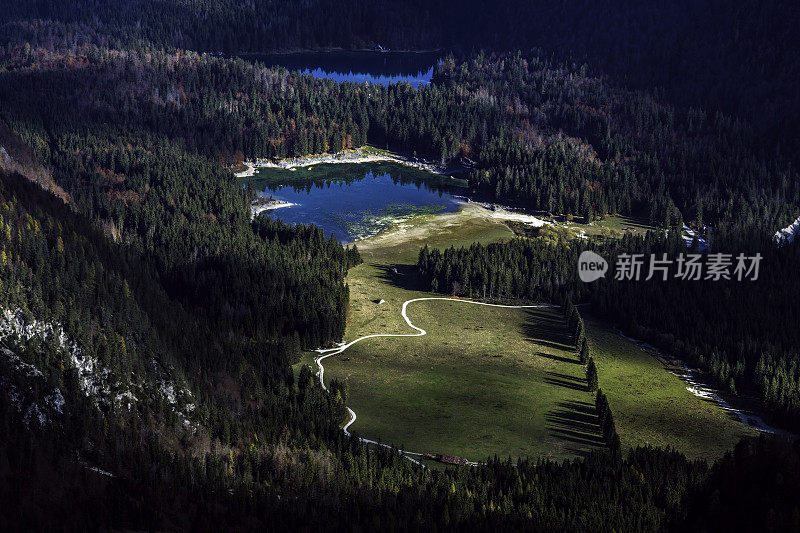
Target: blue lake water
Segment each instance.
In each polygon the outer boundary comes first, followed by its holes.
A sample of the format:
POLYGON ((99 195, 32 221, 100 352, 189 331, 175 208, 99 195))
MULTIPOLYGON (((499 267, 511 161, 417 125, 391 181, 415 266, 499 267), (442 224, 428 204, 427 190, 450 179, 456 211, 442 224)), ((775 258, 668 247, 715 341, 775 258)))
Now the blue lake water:
POLYGON ((293 171, 281 169, 263 169, 247 183, 260 194, 297 205, 267 211, 268 215, 288 223, 314 224, 344 243, 349 243, 378 233, 398 221, 413 214, 453 212, 459 208, 459 201, 453 196, 461 190, 460 181, 391 163, 368 163, 364 164, 322 164, 293 171))
POLYGON ((292 71, 298 71, 312 75, 318 78, 330 79, 340 82, 348 81, 358 83, 369 82, 375 84, 386 85, 399 82, 407 82, 415 87, 430 82, 434 67, 439 62, 440 52, 406 52, 333 51, 329 52, 309 52, 252 56, 248 58, 260 61, 271 67, 280 66, 292 71))

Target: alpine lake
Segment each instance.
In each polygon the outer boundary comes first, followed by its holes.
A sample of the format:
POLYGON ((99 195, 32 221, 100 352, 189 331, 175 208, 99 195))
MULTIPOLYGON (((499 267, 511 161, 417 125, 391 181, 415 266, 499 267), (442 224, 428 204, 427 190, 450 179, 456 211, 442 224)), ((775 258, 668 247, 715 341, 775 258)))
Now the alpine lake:
POLYGON ((363 163, 324 163, 291 169, 264 167, 258 169, 253 177, 242 178, 244 185, 263 198, 276 200, 273 204, 284 206, 267 210, 268 216, 290 223, 314 224, 343 243, 350 243, 377 234, 397 222, 415 215, 451 212, 459 208, 458 194, 468 191, 466 181, 393 162, 381 162, 363 163))
MULTIPOLYGON (((450 212, 458 209, 457 195, 466 193, 467 182, 391 161, 364 163, 322 163, 291 168, 259 167, 252 177, 241 178, 244 184, 265 200, 271 198, 275 200, 273 207, 267 210, 268 216, 290 223, 314 224, 343 243, 349 243, 377 234, 394 223, 417 214, 450 212)), ((322 51, 250 56, 245 59, 260 62, 272 68, 279 67, 320 78, 343 82, 379 84, 407 83, 416 88, 429 83, 442 54, 435 52, 357 51, 322 51)))

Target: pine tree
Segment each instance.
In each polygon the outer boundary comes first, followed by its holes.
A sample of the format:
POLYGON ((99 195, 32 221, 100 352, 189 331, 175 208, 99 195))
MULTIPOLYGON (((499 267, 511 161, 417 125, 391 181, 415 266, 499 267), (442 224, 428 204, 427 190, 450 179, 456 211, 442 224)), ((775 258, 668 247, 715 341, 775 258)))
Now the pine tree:
POLYGON ((586 337, 584 336, 581 343, 580 348, 580 362, 585 365, 590 358, 588 344, 586 337))
POLYGON ((596 391, 598 388, 598 377, 596 367, 593 358, 589 357, 587 366, 586 367, 586 372, 587 386, 589 391, 592 392, 596 391))

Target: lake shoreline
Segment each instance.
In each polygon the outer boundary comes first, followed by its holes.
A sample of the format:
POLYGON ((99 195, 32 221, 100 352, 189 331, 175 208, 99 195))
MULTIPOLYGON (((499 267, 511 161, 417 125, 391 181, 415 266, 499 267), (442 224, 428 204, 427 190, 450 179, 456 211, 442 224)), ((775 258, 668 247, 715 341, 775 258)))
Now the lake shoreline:
POLYGON ((382 247, 389 247, 396 246, 405 241, 426 239, 443 229, 463 224, 467 221, 476 219, 495 224, 504 224, 508 221, 516 221, 534 227, 542 227, 551 223, 534 216, 510 210, 505 206, 475 201, 462 197, 456 197, 458 206, 457 211, 419 216, 408 216, 401 220, 394 221, 391 225, 377 233, 354 241, 358 246, 368 250, 377 246, 382 247))
POLYGON ((463 188, 460 180, 421 170, 419 160, 407 161, 404 167, 394 155, 373 151, 359 150, 341 154, 306 157, 299 160, 286 160, 280 163, 260 163, 260 174, 255 174, 256 167, 252 161, 244 173, 243 186, 257 192, 251 204, 251 210, 266 211, 263 205, 278 205, 268 199, 283 201, 288 209, 278 209, 272 216, 286 223, 316 224, 329 236, 334 234, 339 241, 346 244, 374 234, 412 215, 457 210, 460 204, 452 196, 452 190, 463 188), (338 166, 325 163, 349 163, 338 166), (326 179, 336 175, 338 179, 326 179))
POLYGON ((467 166, 454 167, 444 166, 422 159, 386 151, 382 151, 368 145, 353 149, 332 153, 313 154, 292 158, 284 158, 276 162, 265 159, 258 159, 246 161, 242 163, 247 169, 233 174, 237 178, 253 177, 259 168, 278 168, 286 170, 292 170, 320 164, 356 164, 378 162, 390 162, 448 177, 455 179, 449 174, 465 172, 471 168, 467 166))
POLYGON ((262 212, 291 207, 299 205, 295 203, 276 200, 264 203, 257 200, 252 202, 250 207, 251 215, 251 220, 258 216, 262 212))

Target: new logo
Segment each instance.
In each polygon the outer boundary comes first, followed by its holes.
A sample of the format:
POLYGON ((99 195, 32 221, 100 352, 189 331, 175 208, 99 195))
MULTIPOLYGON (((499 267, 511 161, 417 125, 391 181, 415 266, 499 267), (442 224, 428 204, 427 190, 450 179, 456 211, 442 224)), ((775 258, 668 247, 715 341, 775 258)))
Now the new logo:
POLYGON ((592 282, 604 276, 608 270, 608 263, 603 257, 592 251, 582 251, 579 257, 578 264, 578 271, 579 277, 582 281, 587 283, 592 282))

